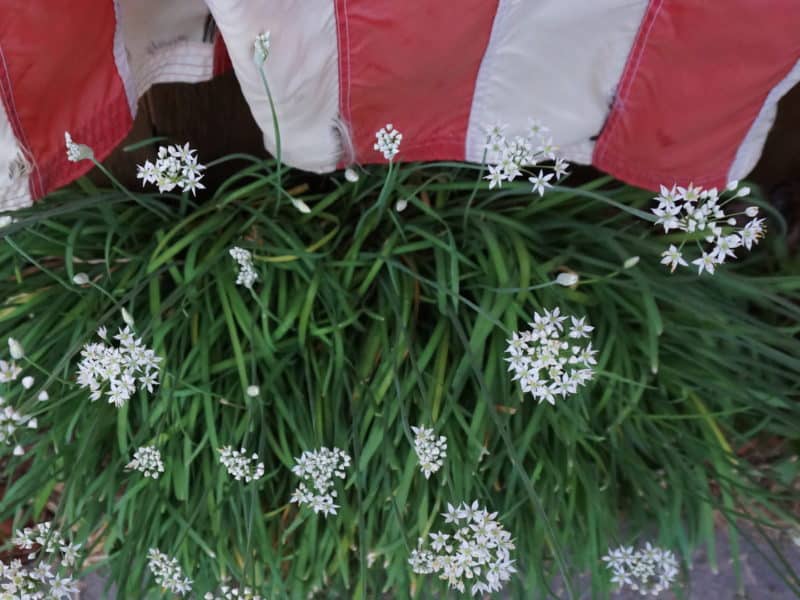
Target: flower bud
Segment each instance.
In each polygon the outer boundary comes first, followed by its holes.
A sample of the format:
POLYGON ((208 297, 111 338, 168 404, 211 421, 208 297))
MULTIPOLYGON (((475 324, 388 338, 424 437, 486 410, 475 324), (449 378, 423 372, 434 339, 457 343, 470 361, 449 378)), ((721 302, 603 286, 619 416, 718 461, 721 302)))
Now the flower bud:
POLYGON ((395 209, 397 212, 401 212, 405 210, 407 208, 408 202, 406 199, 402 199, 397 201, 395 205, 395 209))
POLYGON ((745 213, 747 216, 752 218, 757 216, 760 209, 756 206, 751 206, 746 209, 745 213))
POLYGON ((345 179, 350 182, 354 183, 358 181, 360 177, 358 173, 352 168, 347 168, 344 173, 345 179))
POLYGON ((576 273, 570 272, 565 272, 559 274, 556 278, 556 283, 563 286, 568 287, 575 285, 578 281, 579 277, 576 273))
POLYGON ((638 256, 632 256, 624 261, 623 266, 624 269, 628 269, 633 267, 637 265, 640 261, 640 257, 638 256))
POLYGON ((77 285, 84 285, 88 284, 90 280, 87 274, 83 272, 75 274, 73 278, 73 282, 77 285))
POLYGON ((253 398, 259 396, 260 392, 259 386, 255 385, 250 385, 249 387, 248 385, 246 392, 248 396, 253 398))
POLYGON ((133 327, 134 325, 134 320, 130 313, 123 307, 121 310, 122 319, 128 326, 133 327))
POLYGON ((18 340, 14 338, 9 337, 8 342, 9 350, 12 358, 16 360, 22 359, 24 356, 24 349, 18 340))

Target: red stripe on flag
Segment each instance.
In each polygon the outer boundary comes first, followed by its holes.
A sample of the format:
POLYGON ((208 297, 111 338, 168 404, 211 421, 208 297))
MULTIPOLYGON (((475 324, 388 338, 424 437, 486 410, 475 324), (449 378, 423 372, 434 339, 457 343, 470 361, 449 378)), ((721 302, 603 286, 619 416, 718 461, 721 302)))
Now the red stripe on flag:
POLYGON ((340 92, 340 109, 342 117, 349 127, 357 162, 383 162, 383 157, 373 149, 376 131, 390 122, 404 135, 398 158, 405 161, 418 160, 463 159, 465 155, 465 140, 478 70, 488 42, 498 0, 450 0, 442 3, 421 0, 335 0, 339 46, 340 92))
POLYGON ((626 66, 611 113, 594 150, 593 164, 613 175, 635 185, 655 190, 661 184, 693 182, 707 187, 724 185, 738 148, 772 88, 785 77, 800 57, 800 4, 795 0, 727 0, 723 2, 708 2, 704 0, 652 0, 649 6, 626 66))
POLYGON ((70 163, 65 159, 64 132, 69 131, 76 142, 91 146, 99 160, 105 158, 129 130, 132 120, 124 87, 117 71, 114 56, 115 14, 113 1, 75 0, 59 8, 44 0, 6 1, 0 23, 0 93, 19 142, 25 146, 34 162, 34 171, 30 179, 32 196, 38 198, 88 171, 93 165, 89 162, 70 163))

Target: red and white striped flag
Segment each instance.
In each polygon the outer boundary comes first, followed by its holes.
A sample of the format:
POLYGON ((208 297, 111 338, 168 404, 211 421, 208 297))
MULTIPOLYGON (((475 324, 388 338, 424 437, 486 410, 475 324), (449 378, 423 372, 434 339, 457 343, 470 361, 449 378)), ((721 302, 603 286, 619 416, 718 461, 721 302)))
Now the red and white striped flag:
POLYGON ((272 49, 265 68, 276 103, 285 163, 320 173, 350 164, 382 162, 384 157, 373 150, 375 132, 389 121, 405 135, 398 160, 482 160, 486 126, 507 123, 510 135, 523 134, 530 116, 549 126, 566 159, 595 166, 633 184, 649 188, 675 183, 717 186, 746 175, 758 159, 781 97, 800 80, 800 1, 791 0, 451 0, 447 2, 371 0, 105 0, 3 0, 0 11, 0 210, 22 206, 83 174, 91 165, 66 161, 63 133, 70 130, 75 141, 89 145, 102 160, 129 131, 138 97, 155 81, 202 81, 232 65, 269 150, 274 150, 271 111, 252 55, 255 35, 270 30, 272 49), (209 10, 225 42, 209 36, 209 10))

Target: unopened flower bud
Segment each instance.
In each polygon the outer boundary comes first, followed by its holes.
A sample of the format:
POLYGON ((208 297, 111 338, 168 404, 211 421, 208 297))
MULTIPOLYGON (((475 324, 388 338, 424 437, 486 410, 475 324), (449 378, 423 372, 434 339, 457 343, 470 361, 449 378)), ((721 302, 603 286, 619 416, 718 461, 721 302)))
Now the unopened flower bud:
POLYGON ((88 284, 90 280, 87 274, 83 272, 75 274, 73 278, 73 282, 77 285, 84 285, 88 284))
POLYGON ((128 326, 133 327, 134 325, 134 320, 130 313, 123 307, 121 310, 122 319, 128 326))
POLYGON ((12 358, 16 360, 22 359, 24 356, 24 349, 18 340, 14 338, 9 337, 8 342, 9 350, 12 358))
POLYGON ((638 256, 632 256, 624 261, 623 266, 624 269, 628 269, 633 267, 637 265, 640 261, 640 257, 638 256))
POLYGON ((358 181, 360 177, 356 170, 352 168, 347 168, 344 173, 345 179, 350 182, 354 183, 358 181))
POLYGON ((565 272, 559 274, 556 278, 556 283, 563 286, 568 287, 575 285, 578 281, 579 277, 576 273, 570 272, 565 272))

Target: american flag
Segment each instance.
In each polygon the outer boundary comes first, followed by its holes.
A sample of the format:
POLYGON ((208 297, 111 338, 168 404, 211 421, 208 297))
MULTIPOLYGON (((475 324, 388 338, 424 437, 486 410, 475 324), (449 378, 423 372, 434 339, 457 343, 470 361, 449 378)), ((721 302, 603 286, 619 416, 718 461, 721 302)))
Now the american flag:
POLYGON ((591 164, 629 183, 655 190, 660 183, 717 186, 746 175, 756 163, 775 116, 777 101, 800 80, 800 2, 794 0, 209 0, 1 0, 0 17, 0 210, 24 206, 83 174, 92 165, 66 161, 63 133, 68 130, 76 141, 91 146, 99 159, 105 158, 130 130, 139 97, 154 83, 168 81, 198 82, 233 67, 268 150, 275 150, 271 111, 252 55, 255 35, 270 30, 272 49, 265 67, 281 128, 283 160, 294 167, 317 172, 385 160, 373 148, 375 132, 389 122, 405 134, 398 160, 482 160, 486 126, 503 122, 512 136, 525 130, 530 116, 549 126, 563 156, 576 163, 591 164))

